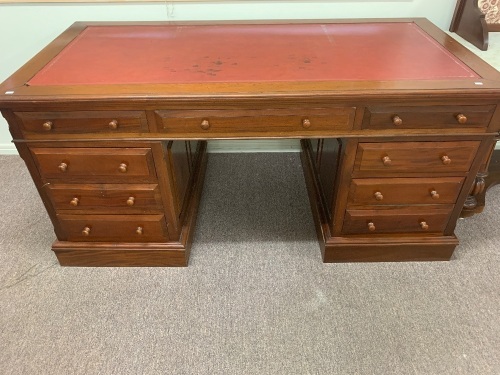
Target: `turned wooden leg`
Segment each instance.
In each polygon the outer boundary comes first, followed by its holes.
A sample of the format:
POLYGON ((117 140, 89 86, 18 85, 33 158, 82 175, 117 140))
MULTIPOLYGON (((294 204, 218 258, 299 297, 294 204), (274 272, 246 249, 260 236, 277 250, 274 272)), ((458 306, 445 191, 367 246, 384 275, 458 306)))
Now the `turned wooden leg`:
POLYGON ((461 217, 468 217, 480 212, 484 209, 485 203, 485 195, 489 188, 497 184, 500 184, 500 149, 492 151, 490 159, 486 165, 488 167, 486 172, 482 171, 477 174, 475 182, 468 197, 465 202, 461 215, 461 217))
POLYGON ((485 179, 488 175, 488 173, 478 173, 476 176, 475 182, 470 193, 466 200, 464 204, 464 210, 475 210, 478 206, 478 201, 477 197, 482 193, 484 196, 485 188, 486 184, 485 179))

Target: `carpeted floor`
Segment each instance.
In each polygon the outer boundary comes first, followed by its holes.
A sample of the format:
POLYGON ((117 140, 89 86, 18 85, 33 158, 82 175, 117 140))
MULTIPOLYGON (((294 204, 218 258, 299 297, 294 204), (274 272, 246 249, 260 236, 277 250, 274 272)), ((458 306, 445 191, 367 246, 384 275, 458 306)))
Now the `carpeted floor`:
POLYGON ((212 154, 210 159, 189 268, 61 268, 49 248, 54 238, 51 225, 21 159, 16 156, 0 156, 0 233, 0 374, 121 374, 260 374, 422 374, 483 375, 500 373, 500 211, 500 186, 490 189, 485 213, 459 222, 456 233, 462 242, 451 262, 423 263, 327 264, 321 262, 298 154, 212 154))

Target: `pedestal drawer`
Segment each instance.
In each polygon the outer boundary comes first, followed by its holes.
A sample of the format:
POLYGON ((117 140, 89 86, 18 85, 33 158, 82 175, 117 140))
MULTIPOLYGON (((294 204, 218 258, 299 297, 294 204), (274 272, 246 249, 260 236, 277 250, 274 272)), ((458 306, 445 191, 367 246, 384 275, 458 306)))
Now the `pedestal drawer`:
POLYGON ((398 205, 421 204, 454 204, 461 190, 465 178, 457 177, 443 177, 441 178, 379 178, 353 179, 351 183, 348 202, 350 206, 361 205, 398 205))
POLYGON ((107 213, 111 214, 120 213, 147 213, 153 211, 163 211, 160 192, 157 184, 60 184, 59 183, 46 185, 48 192, 53 204, 57 211, 68 210, 73 212, 80 211, 87 213, 107 213))
POLYGON ((156 178, 151 149, 147 148, 44 148, 32 147, 31 151, 34 156, 36 162, 42 176, 48 179, 61 179, 68 180, 72 178, 79 178, 89 182, 111 182, 116 179, 121 179, 133 177, 149 180, 153 180, 156 178))
POLYGON ((26 138, 38 134, 42 134, 46 136, 52 134, 75 134, 98 133, 115 133, 148 132, 148 127, 145 112, 141 111, 59 111, 57 112, 15 112, 16 117, 20 120, 21 127, 26 138))
POLYGON ((60 214, 58 216, 61 226, 69 241, 99 241, 122 242, 163 242, 168 240, 168 237, 165 218, 163 214, 153 215, 72 215, 60 214))
POLYGON ((424 234, 433 233, 443 233, 447 225, 453 206, 439 207, 423 207, 414 206, 410 207, 389 209, 347 209, 343 226, 343 233, 348 234, 368 234, 397 233, 420 233, 424 234))
POLYGON ((469 170, 480 143, 479 141, 457 141, 453 142, 392 142, 370 143, 359 143, 355 162, 354 171, 358 172, 362 172, 367 175, 380 175, 380 172, 386 172, 391 173, 398 172, 409 173, 458 172, 462 175, 469 170))

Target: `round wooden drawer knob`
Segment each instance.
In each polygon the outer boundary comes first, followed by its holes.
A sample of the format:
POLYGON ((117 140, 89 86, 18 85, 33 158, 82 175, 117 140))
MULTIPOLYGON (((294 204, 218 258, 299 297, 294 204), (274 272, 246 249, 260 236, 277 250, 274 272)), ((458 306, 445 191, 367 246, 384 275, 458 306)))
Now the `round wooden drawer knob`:
POLYGON ((420 221, 420 226, 422 230, 428 230, 429 228, 428 224, 424 221, 422 221, 421 223, 420 221))
POLYGON ((52 130, 53 123, 50 121, 46 121, 46 122, 42 124, 42 126, 43 130, 48 131, 52 130))
POLYGON ((138 226, 136 230, 136 234, 138 235, 142 235, 143 233, 143 228, 140 226, 138 226))
POLYGON ((68 168, 68 164, 64 162, 62 162, 58 167, 58 169, 62 172, 66 172, 68 168))
POLYGON ((70 201, 70 203, 71 205, 76 207, 77 206, 79 205, 79 198, 75 197, 70 201))
POLYGON ((306 118, 302 120, 302 124, 303 128, 307 129, 310 128, 311 124, 310 120, 307 118, 306 118))
POLYGON ((206 130, 208 130, 210 128, 210 124, 208 120, 203 120, 200 125, 201 129, 206 130))
POLYGON ((395 126, 400 126, 404 123, 403 122, 402 118, 397 115, 396 115, 392 117, 392 121, 395 126))
POLYGON ((135 203, 135 197, 132 197, 132 196, 128 198, 126 202, 128 206, 133 206, 135 203))
POLYGON ((369 222, 368 225, 368 230, 372 232, 376 230, 376 228, 373 222, 369 222))
POLYGON ((384 198, 382 193, 380 192, 376 192, 374 195, 375 199, 378 201, 382 201, 384 198))
POLYGON ((110 129, 115 130, 118 128, 118 122, 117 120, 114 120, 110 121, 108 125, 110 129))
POLYGON ((430 193, 431 197, 436 200, 440 198, 440 196, 436 190, 432 190, 430 193))
POLYGON ((89 227, 85 227, 82 231, 82 235, 87 236, 89 236, 91 231, 91 228, 89 227))
POLYGON ((445 155, 441 157, 442 163, 445 165, 449 165, 451 163, 451 159, 447 156, 445 155))
POLYGON ((456 118, 458 122, 458 123, 463 124, 467 123, 468 119, 467 118, 464 114, 459 114, 455 116, 457 117, 456 118))
POLYGON ((121 163, 119 166, 118 170, 122 173, 126 173, 128 168, 128 167, 127 163, 121 163))
POLYGON ((382 163, 383 161, 384 166, 388 166, 392 165, 392 161, 389 156, 384 156, 382 159, 382 163))

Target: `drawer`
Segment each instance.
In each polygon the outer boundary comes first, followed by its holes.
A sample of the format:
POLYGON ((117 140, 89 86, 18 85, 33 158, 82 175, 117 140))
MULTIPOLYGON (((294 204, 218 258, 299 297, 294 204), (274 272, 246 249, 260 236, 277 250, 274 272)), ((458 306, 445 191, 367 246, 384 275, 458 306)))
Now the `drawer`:
POLYGON ((344 234, 372 234, 395 233, 409 233, 413 234, 420 233, 424 234, 429 233, 443 233, 447 225, 453 206, 452 205, 444 207, 432 207, 434 208, 414 206, 402 208, 388 209, 348 209, 344 218, 343 231, 344 234))
POLYGON ((125 242, 164 242, 168 240, 167 228, 164 216, 160 214, 156 215, 74 215, 60 214, 58 217, 62 229, 69 241, 84 241, 125 242))
POLYGON ((463 174, 468 171, 476 154, 480 141, 457 141, 455 142, 396 142, 374 143, 359 143, 355 163, 354 170, 358 172, 362 172, 368 175, 373 174, 377 175, 381 172, 413 173, 456 172, 463 174))
POLYGON ((150 180, 154 180, 156 176, 153 161, 151 149, 147 148, 44 148, 32 147, 31 150, 36 162, 42 176, 48 179, 59 179, 68 181, 73 178, 83 180, 87 182, 112 182, 112 180, 121 180, 133 178, 140 178, 150 180))
POLYGON ((351 183, 349 195, 349 205, 397 205, 420 204, 454 204, 456 201, 461 190, 464 178, 458 177, 446 177, 444 178, 411 178, 353 179, 351 183))
POLYGON ((54 207, 58 211, 66 210, 75 212, 79 211, 87 213, 107 213, 111 214, 115 213, 145 213, 153 211, 163 211, 162 202, 158 184, 137 184, 133 185, 125 184, 59 184, 47 184, 46 187, 54 207))
POLYGON ((159 110, 155 112, 157 121, 161 126, 162 131, 170 133, 193 133, 205 135, 209 134, 230 133, 248 134, 280 132, 284 131, 301 133, 350 130, 353 124, 355 112, 355 107, 340 107, 336 108, 307 108, 301 109, 239 110, 159 110))
POLYGON ((148 126, 145 111, 77 111, 67 112, 15 112, 25 136, 29 139, 29 135, 52 134, 75 134, 98 133, 119 133, 142 132, 148 132, 148 126))
POLYGON ((424 128, 487 128, 496 107, 495 105, 477 106, 465 106, 429 106, 407 107, 369 107, 365 109, 362 125, 363 129, 401 129, 424 128))

